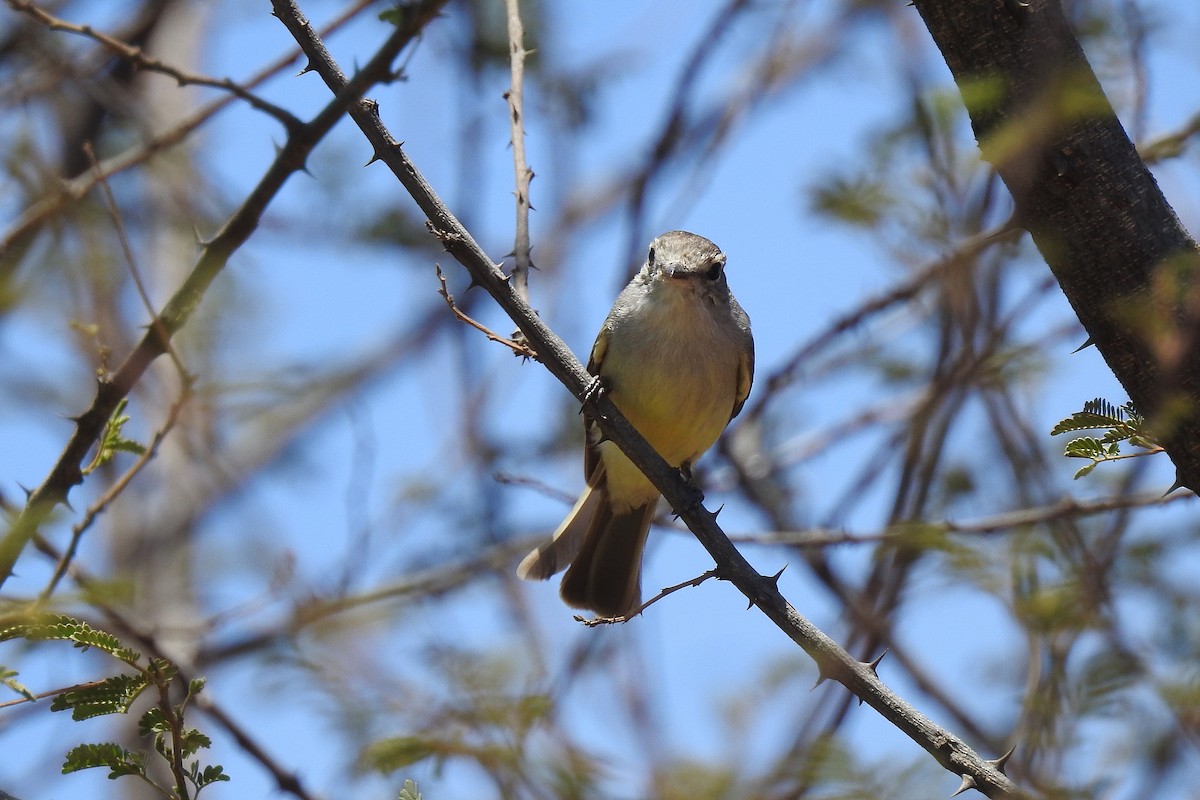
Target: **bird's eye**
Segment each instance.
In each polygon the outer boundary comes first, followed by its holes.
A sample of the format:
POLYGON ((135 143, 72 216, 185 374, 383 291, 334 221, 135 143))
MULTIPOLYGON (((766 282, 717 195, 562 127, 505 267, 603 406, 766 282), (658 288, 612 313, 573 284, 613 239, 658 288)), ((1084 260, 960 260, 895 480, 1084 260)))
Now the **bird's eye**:
POLYGON ((649 249, 648 256, 648 261, 649 265, 653 266, 655 262, 655 249, 652 244, 649 249))
POLYGON ((723 270, 723 264, 720 262, 716 262, 709 267, 704 276, 709 280, 712 281, 718 280, 722 276, 723 270))

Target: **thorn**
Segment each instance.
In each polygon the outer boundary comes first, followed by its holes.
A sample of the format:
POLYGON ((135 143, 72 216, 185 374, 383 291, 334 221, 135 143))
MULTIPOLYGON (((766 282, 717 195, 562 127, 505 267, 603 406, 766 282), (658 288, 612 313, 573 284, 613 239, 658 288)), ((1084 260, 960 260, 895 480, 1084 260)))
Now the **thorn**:
POLYGON ((1179 489, 1186 488, 1185 484, 1182 481, 1177 472, 1175 481, 1162 495, 1164 498, 1179 489))
POLYGON ((960 786, 952 793, 951 798, 976 787, 976 781, 970 774, 963 774, 960 786))
POLYGON ((889 651, 886 647, 876 658, 871 661, 866 663, 866 665, 877 678, 878 674, 877 670, 878 666, 889 651))
POLYGON ((472 276, 467 286, 464 290, 464 292, 469 291, 474 288, 479 287, 482 285, 472 276))
POLYGON ((783 567, 772 576, 761 575, 760 578, 769 583, 774 591, 778 591, 778 582, 781 576, 787 567, 786 562, 783 567))
POLYGON ((1094 340, 1090 335, 1084 343, 1083 343, 1074 350, 1073 349, 1072 354, 1078 353, 1086 348, 1094 345, 1094 340))
POLYGON ((1000 774, 1005 774, 1005 766, 1015 750, 1016 745, 1013 745, 1008 751, 996 759, 986 760, 986 763, 994 767, 1000 774))
POLYGON ((26 487, 25 485, 18 483, 19 488, 24 492, 27 501, 30 499, 33 493, 33 490, 26 487))
POLYGON ((374 151, 372 155, 368 161, 363 164, 363 168, 368 167, 377 162, 382 160, 382 157, 378 151, 374 151))
POLYGON ((310 58, 306 63, 302 69, 296 74, 296 78, 307 73, 316 71, 315 65, 313 63, 310 58))

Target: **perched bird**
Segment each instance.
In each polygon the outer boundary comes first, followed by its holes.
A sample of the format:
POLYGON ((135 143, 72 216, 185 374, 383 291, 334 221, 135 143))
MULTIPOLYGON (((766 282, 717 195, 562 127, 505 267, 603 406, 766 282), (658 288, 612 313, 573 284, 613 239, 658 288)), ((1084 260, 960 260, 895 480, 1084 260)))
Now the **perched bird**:
MULTIPOLYGON (((731 419, 741 411, 753 380, 754 351, 749 319, 731 293, 725 275, 726 255, 709 239, 684 231, 669 231, 651 242, 645 265, 618 296, 591 350, 588 371, 597 376, 616 407, 670 465, 688 469, 712 446, 731 419)), ((546 579, 569 565, 560 588, 565 603, 606 617, 626 616, 639 609, 642 553, 660 493, 613 442, 605 440, 585 409, 586 444, 584 454, 585 490, 550 540, 530 553, 518 566, 518 576, 527 579, 546 579)))

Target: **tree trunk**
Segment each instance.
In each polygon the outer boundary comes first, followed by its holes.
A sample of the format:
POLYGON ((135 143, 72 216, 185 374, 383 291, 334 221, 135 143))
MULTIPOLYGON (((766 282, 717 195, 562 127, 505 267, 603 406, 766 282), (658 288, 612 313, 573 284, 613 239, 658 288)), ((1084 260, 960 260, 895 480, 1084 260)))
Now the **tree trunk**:
POLYGON ((1146 417, 1177 468, 1179 484, 1196 491, 1200 486, 1200 348, 1197 338, 1200 298, 1196 284, 1200 255, 1115 115, 1066 20, 1060 0, 984 0, 966 3, 955 0, 915 0, 915 4, 960 87, 983 157, 993 164, 1013 196, 1018 221, 1031 235, 1093 342, 1138 409, 1146 417))

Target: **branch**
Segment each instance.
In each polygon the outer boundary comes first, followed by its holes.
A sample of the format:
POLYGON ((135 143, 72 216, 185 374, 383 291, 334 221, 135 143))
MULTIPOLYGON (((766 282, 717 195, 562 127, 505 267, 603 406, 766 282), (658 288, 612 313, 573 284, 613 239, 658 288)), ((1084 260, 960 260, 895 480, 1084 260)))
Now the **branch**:
MULTIPOLYGON (((952 733, 934 724, 882 683, 871 664, 858 661, 793 608, 780 593, 774 577, 761 576, 735 548, 716 523, 715 515, 704 508, 698 491, 660 457, 619 412, 605 393, 588 392, 594 381, 568 347, 538 317, 432 189, 379 118, 377 103, 364 100, 349 105, 348 112, 374 148, 374 159, 385 163, 427 216, 431 229, 451 254, 470 272, 473 282, 483 287, 515 322, 548 370, 581 402, 587 402, 603 433, 626 453, 660 491, 714 559, 722 576, 733 583, 748 599, 815 660, 823 676, 837 680, 934 756, 937 761, 991 797, 1017 798, 1027 796, 994 763, 983 759, 952 733)), ((345 90, 346 78, 292 0, 273 0, 274 11, 309 57, 312 66, 333 93, 340 94, 345 90)))
POLYGON ((391 79, 393 59, 440 9, 446 0, 428 0, 411 9, 405 25, 398 27, 363 68, 351 81, 344 81, 341 90, 311 122, 291 131, 281 150, 247 198, 206 245, 188 277, 152 323, 141 340, 116 371, 99 379, 95 399, 85 412, 74 419, 77 428, 50 473, 29 496, 25 506, 0 542, 0 586, 10 576, 19 554, 57 505, 65 503, 70 489, 83 481, 80 465, 118 404, 131 390, 151 363, 168 349, 170 338, 184 326, 210 286, 234 252, 253 234, 265 209, 292 174, 304 168, 309 154, 369 86, 391 79))
POLYGON ((205 86, 223 90, 277 119, 288 129, 300 122, 289 112, 252 93, 245 87, 229 78, 218 79, 186 72, 163 61, 146 55, 144 50, 98 30, 89 25, 78 25, 57 17, 28 0, 7 0, 10 7, 27 15, 50 30, 68 32, 90 38, 140 69, 165 75, 175 79, 180 86, 190 85, 205 86))
POLYGON ((1139 411, 1152 423, 1178 471, 1178 484, 1200 491, 1200 251, 1173 211, 1114 113, 1058 1, 959 3, 952 0, 916 0, 915 5, 964 95, 982 156, 993 164, 1012 195, 1020 224, 1027 228, 1092 341, 1139 411), (980 86, 999 88, 983 95, 980 86))
POLYGON ((515 180, 516 214, 514 256, 515 262, 511 277, 517 292, 525 301, 529 302, 528 283, 528 273, 532 266, 529 227, 529 212, 532 208, 530 201, 530 183, 535 174, 526 162, 523 102, 524 63, 529 51, 524 50, 524 28, 520 17, 519 0, 505 0, 510 53, 511 87, 504 95, 509 105, 515 180))

